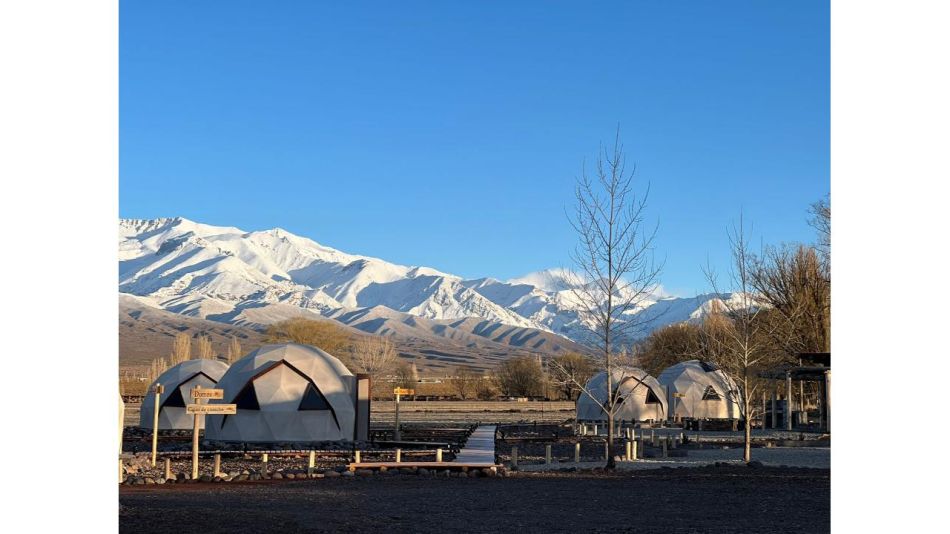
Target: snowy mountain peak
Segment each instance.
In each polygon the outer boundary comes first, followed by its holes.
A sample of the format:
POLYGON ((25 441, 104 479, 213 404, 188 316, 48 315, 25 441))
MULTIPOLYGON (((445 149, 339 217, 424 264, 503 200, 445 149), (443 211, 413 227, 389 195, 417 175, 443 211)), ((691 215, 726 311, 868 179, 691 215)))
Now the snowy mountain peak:
POLYGON ((515 278, 508 280, 508 284, 524 284, 533 286, 544 291, 553 292, 564 291, 569 290, 579 282, 577 278, 569 269, 559 268, 553 268, 527 274, 521 277, 515 278))
MULTIPOLYGON (((345 253, 279 228, 249 232, 233 227, 211 226, 178 217, 155 219, 123 219, 119 221, 119 290, 167 311, 222 322, 259 326, 298 315, 322 316, 348 322, 371 311, 374 317, 399 323, 403 332, 416 317, 436 321, 472 318, 512 327, 550 332, 581 342, 589 336, 570 289, 576 282, 566 269, 548 269, 504 282, 491 278, 468 280, 424 266, 406 267, 376 258, 345 253)), ((655 326, 689 320, 703 314, 709 298, 661 299, 645 303, 636 313, 657 312, 644 329, 644 335, 655 326)))

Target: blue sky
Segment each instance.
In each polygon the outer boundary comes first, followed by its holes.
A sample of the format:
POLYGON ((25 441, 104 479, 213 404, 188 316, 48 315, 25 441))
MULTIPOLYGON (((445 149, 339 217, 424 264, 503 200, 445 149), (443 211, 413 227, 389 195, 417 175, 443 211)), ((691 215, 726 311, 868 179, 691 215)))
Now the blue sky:
POLYGON ((347 252, 375 256, 398 263, 430 266, 462 276, 508 278, 549 267, 570 266, 568 253, 577 240, 564 214, 573 204, 573 184, 584 160, 595 158, 600 142, 610 142, 619 123, 629 160, 637 164, 640 184, 651 184, 649 219, 659 222, 656 254, 666 262, 662 280, 667 291, 686 296, 707 290, 701 267, 708 260, 723 270, 730 260, 725 229, 743 211, 756 239, 768 243, 814 240, 807 222, 807 206, 829 192, 829 10, 827 2, 377 2, 123 1, 120 5, 120 213, 122 217, 182 216, 203 222, 253 230, 280 227, 347 252))

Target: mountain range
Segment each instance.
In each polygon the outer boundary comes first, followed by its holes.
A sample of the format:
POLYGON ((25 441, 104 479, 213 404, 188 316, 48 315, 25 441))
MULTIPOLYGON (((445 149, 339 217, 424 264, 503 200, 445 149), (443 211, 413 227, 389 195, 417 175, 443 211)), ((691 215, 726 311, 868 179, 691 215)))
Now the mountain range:
MULTIPOLYGON (((472 352, 503 357, 508 350, 542 353, 591 350, 583 345, 591 338, 571 287, 578 282, 566 270, 552 269, 505 281, 489 278, 465 279, 430 268, 402 266, 376 258, 345 253, 281 229, 249 232, 233 227, 212 226, 180 218, 119 220, 119 276, 120 314, 127 322, 135 316, 154 318, 161 314, 141 312, 150 308, 202 321, 206 328, 213 325, 259 331, 271 323, 293 317, 327 318, 360 332, 391 337, 403 346, 416 347, 405 354, 446 353, 472 352)), ((657 296, 646 300, 628 314, 640 324, 633 338, 643 337, 658 326, 700 318, 714 300, 724 296, 711 294, 687 298, 657 296)), ((161 315, 166 324, 170 316, 161 315)))

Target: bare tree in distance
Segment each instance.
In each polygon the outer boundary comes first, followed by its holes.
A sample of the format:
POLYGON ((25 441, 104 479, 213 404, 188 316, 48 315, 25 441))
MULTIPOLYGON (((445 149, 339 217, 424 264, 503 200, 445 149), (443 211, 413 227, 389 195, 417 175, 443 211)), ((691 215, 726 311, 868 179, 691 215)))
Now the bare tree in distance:
POLYGON ((576 401, 581 393, 581 388, 576 384, 581 383, 586 384, 595 373, 595 368, 589 356, 578 353, 569 353, 553 357, 548 363, 551 382, 567 400, 576 401))
MULTIPOLYGON (((712 320, 709 324, 720 324, 715 330, 703 329, 703 333, 710 336, 707 341, 716 345, 715 350, 710 351, 711 358, 736 385, 738 390, 731 393, 737 402, 741 418, 744 422, 744 462, 751 462, 751 423, 755 416, 755 404, 753 400, 760 385, 757 375, 761 371, 771 368, 783 361, 782 353, 774 349, 774 339, 779 326, 776 321, 764 320, 768 304, 762 296, 755 291, 753 276, 756 259, 750 250, 743 219, 740 213, 739 223, 728 232, 732 259, 729 275, 730 295, 726 298, 714 301, 713 314, 725 319, 721 321, 712 320)), ((710 265, 703 269, 707 280, 715 293, 724 296, 715 272, 710 265)))
POLYGON ((541 395, 543 388, 544 377, 541 364, 536 357, 527 355, 519 355, 504 361, 496 368, 496 379, 501 390, 504 395, 516 397, 528 397, 541 395))
POLYGON ((465 400, 474 395, 476 388, 476 381, 481 379, 481 375, 471 368, 466 366, 458 366, 453 371, 447 381, 459 396, 461 400, 465 400))
POLYGON ((266 341, 270 343, 291 342, 317 347, 338 358, 352 343, 351 337, 345 329, 331 320, 318 320, 302 318, 293 318, 268 325, 266 341))
POLYGON ((212 342, 210 337, 206 335, 199 335, 196 340, 196 351, 198 359, 208 359, 210 360, 215 358, 212 342))
POLYGON ((236 336, 231 336, 227 349, 227 362, 229 365, 234 363, 242 357, 242 348, 236 336))
POLYGON ((775 332, 775 341, 791 358, 802 352, 825 352, 830 350, 830 276, 826 269, 827 265, 821 258, 821 253, 811 246, 798 246, 785 245, 777 247, 766 247, 764 252, 754 260, 751 272, 751 285, 769 306, 768 320, 777 321, 775 332))
POLYGON ((415 389, 418 382, 418 373, 415 368, 414 363, 399 358, 398 360, 394 365, 394 373, 396 377, 395 385, 398 387, 410 389, 415 389))
MULTIPOLYGON (((396 365, 399 360, 394 345, 387 339, 376 336, 366 336, 354 343, 349 359, 355 372, 371 374, 374 379, 378 379, 396 370, 396 365)), ((411 374, 411 366, 406 362, 407 369, 411 374)))
POLYGON ((813 217, 809 221, 810 225, 818 232, 818 237, 817 248, 822 254, 826 263, 830 264, 831 230, 831 219, 830 196, 826 197, 812 204, 809 211, 813 217))
POLYGON ((168 369, 168 364, 165 358, 156 358, 151 361, 150 366, 146 373, 146 379, 150 384, 156 381, 160 375, 168 369))
POLYGON ((185 333, 179 333, 174 338, 171 352, 169 358, 170 365, 173 366, 191 359, 191 337, 185 333))
MULTIPOLYGON (((589 175, 585 164, 575 187, 576 207, 570 221, 579 239, 579 243, 571 254, 575 269, 571 270, 572 292, 579 305, 580 319, 592 332, 598 351, 596 368, 611 377, 620 375, 617 384, 623 384, 628 377, 629 365, 617 365, 617 350, 643 322, 633 312, 658 290, 658 277, 662 267, 654 262, 653 245, 658 226, 647 228, 644 224, 649 188, 640 196, 634 190, 635 166, 627 172, 626 160, 618 126, 612 150, 601 147, 593 177, 589 175)), ((614 388, 614 379, 606 380, 607 394, 602 403, 595 395, 590 396, 601 406, 607 421, 608 455, 607 468, 614 468, 615 415, 623 400, 614 388)), ((581 390, 589 395, 585 384, 573 380, 581 390)), ((552 361, 552 368, 559 368, 559 363, 552 361)))

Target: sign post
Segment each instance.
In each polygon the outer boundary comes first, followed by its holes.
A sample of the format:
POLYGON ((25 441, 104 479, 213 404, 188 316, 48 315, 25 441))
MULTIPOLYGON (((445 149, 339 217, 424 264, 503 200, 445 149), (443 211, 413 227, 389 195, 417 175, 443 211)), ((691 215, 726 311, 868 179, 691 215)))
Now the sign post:
POLYGON ((395 400, 395 422, 394 441, 400 441, 401 439, 399 416, 400 399, 401 395, 410 395, 414 394, 414 389, 398 388, 394 388, 395 400))
MULTIPOLYGON (((193 424, 192 461, 192 480, 198 480, 198 463, 199 439, 199 414, 195 412, 193 424)), ((192 390, 192 395, 194 398, 194 405, 200 405, 201 401, 200 397, 196 396, 196 393, 200 392, 200 384, 192 390)))
POLYGON ((202 399, 223 399, 224 390, 220 389, 202 389, 199 384, 190 393, 195 402, 186 406, 186 414, 194 414, 192 449, 192 479, 198 479, 199 426, 199 416, 205 414, 232 414, 236 413, 236 404, 230 404, 206 405, 200 403, 202 399))
POLYGON ((159 423, 160 401, 161 396, 164 392, 164 387, 160 384, 156 384, 154 388, 155 399, 154 400, 153 430, 152 441, 152 445, 151 466, 155 468, 157 460, 157 438, 159 423))

